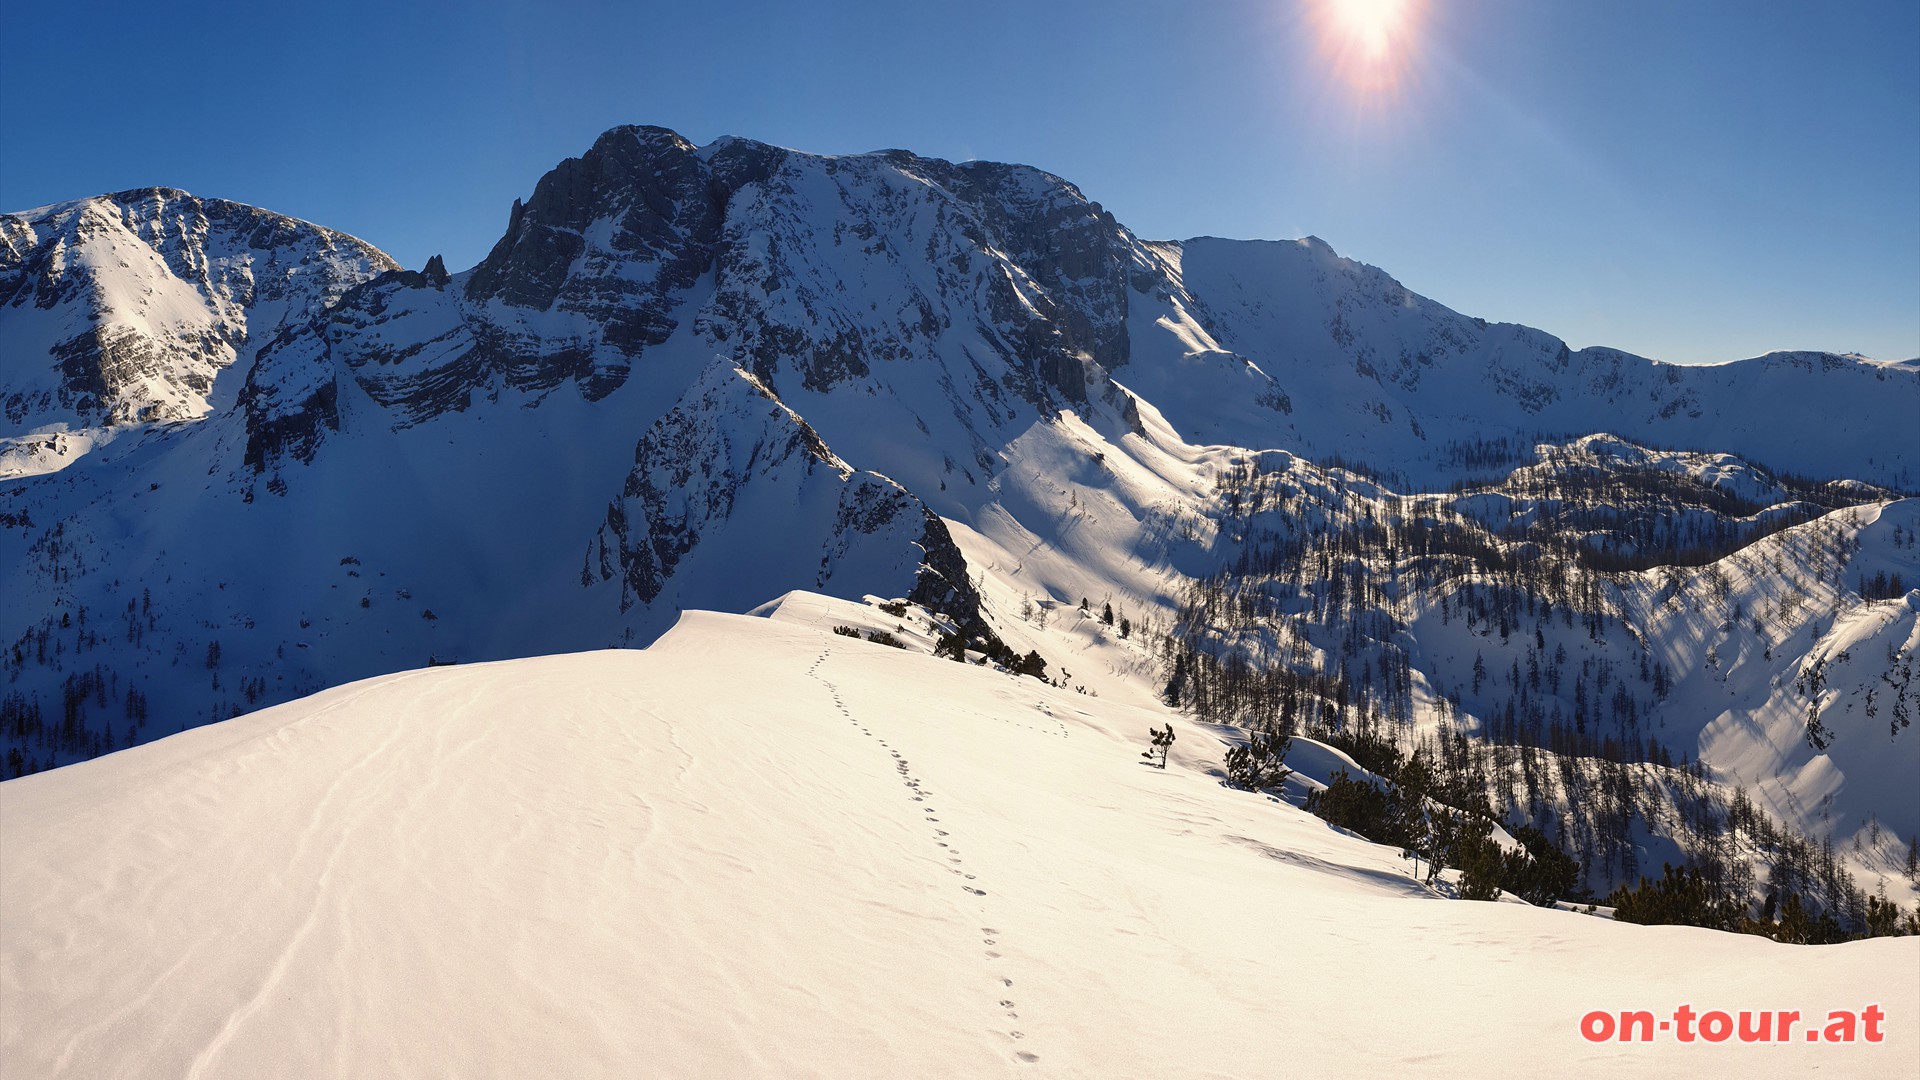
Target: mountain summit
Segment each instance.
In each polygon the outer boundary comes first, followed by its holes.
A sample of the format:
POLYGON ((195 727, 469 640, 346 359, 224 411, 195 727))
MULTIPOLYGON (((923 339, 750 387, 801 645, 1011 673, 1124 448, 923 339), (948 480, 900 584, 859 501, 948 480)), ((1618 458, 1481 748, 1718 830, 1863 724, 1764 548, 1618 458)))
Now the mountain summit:
POLYGON ((286 326, 313 318, 353 286, 395 266, 383 253, 347 235, 229 201, 202 199, 168 188, 149 187, 0 217, 0 355, 6 362, 0 393, 7 429, 0 433, 0 477, 58 469, 91 446, 135 425, 194 420, 232 406, 236 384, 220 392, 221 376, 235 367, 243 377, 260 349, 286 326))

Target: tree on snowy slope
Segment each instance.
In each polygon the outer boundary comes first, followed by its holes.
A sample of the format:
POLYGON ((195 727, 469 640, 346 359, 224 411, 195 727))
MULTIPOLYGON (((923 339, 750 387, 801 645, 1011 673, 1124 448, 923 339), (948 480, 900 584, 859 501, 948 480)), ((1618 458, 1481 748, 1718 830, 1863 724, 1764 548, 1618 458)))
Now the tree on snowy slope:
POLYGON ((1224 756, 1229 785, 1248 791, 1257 791, 1278 786, 1294 771, 1284 766, 1284 759, 1291 746, 1291 736, 1283 732, 1263 733, 1256 731, 1250 735, 1248 745, 1230 748, 1224 756))
POLYGON ((1152 763, 1157 751, 1158 757, 1157 766, 1162 769, 1166 769, 1167 755, 1171 744, 1176 738, 1170 722, 1164 730, 1150 727, 1149 732, 1152 743, 1151 748, 1141 754, 1152 763))
POLYGON ((1031 650, 1025 656, 1018 659, 1011 665, 1010 669, 1014 674, 1027 676, 1046 681, 1046 661, 1038 654, 1037 650, 1031 650))

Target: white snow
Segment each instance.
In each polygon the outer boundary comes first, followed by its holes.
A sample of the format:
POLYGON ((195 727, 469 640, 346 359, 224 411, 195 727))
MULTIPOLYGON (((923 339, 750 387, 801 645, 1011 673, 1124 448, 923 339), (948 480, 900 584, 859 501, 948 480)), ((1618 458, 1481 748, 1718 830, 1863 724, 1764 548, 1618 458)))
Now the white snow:
POLYGON ((1182 720, 1168 771, 1142 764, 1145 729, 1163 714, 801 626, 874 609, 796 593, 764 619, 690 612, 654 646, 387 675, 0 787, 0 1049, 10 1077, 815 1076, 1698 1076, 1905 1075, 1920 1055, 1920 938, 1801 948, 1687 928, 1630 926, 1564 911, 1443 900, 1414 883, 1394 853, 1340 834, 1288 805, 1220 786, 1217 740, 1182 720), (1588 1044, 1576 1029, 1587 1010, 1667 1009, 1885 1009, 1887 1040, 1880 1045, 1588 1044))

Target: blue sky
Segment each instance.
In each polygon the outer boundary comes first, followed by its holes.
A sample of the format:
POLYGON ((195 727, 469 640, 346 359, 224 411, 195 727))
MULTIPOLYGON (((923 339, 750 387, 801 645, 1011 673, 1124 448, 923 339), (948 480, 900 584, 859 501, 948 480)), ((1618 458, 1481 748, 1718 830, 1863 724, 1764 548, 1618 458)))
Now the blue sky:
POLYGON ((1897 359, 1920 355, 1920 5, 1910 0, 1609 0, 1402 0, 1414 14, 1372 64, 1344 62, 1323 29, 1327 0, 969 3, 536 3, 502 0, 426 6, 341 0, 325 5, 0 2, 0 208, 13 209, 154 183, 248 202, 356 233, 414 267, 439 251, 455 269, 474 264, 501 234, 509 206, 549 168, 619 122, 668 125, 699 143, 727 133, 830 154, 901 146, 931 156, 1027 161, 1071 179, 1142 236, 1318 237, 1466 314, 1537 325, 1578 345, 1604 344, 1679 362, 1730 360, 1777 348, 1817 348, 1897 359))

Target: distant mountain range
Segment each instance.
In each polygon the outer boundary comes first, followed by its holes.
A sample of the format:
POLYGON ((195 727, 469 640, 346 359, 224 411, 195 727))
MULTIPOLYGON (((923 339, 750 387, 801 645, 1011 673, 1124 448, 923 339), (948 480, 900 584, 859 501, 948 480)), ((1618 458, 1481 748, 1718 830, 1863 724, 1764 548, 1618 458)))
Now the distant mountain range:
POLYGON ((1857 846, 1850 865, 1863 882, 1919 832, 1920 736, 1904 729, 1920 693, 1906 678, 1920 643, 1920 440, 1920 366, 1823 353, 1779 353, 1717 366, 1676 366, 1453 313, 1318 241, 1142 241, 1069 182, 1028 166, 934 160, 899 151, 832 158, 731 138, 701 147, 658 127, 617 127, 541 179, 480 265, 405 270, 364 241, 266 211, 156 187, 0 216, 0 641, 5 644, 4 776, 75 760, 358 678, 450 660, 494 659, 651 642, 688 607, 743 612, 794 589, 912 603, 977 657, 1032 651, 1120 694, 1246 721, 1240 701, 1193 696, 1230 663, 1285 675, 1289 720, 1439 745, 1449 736, 1631 766, 1645 800, 1603 819, 1578 783, 1481 776, 1499 804, 1566 829, 1598 888, 1694 848, 1681 814, 1688 783, 1745 789, 1780 822, 1857 846), (1069 616, 1114 607, 1130 632, 1069 616))

